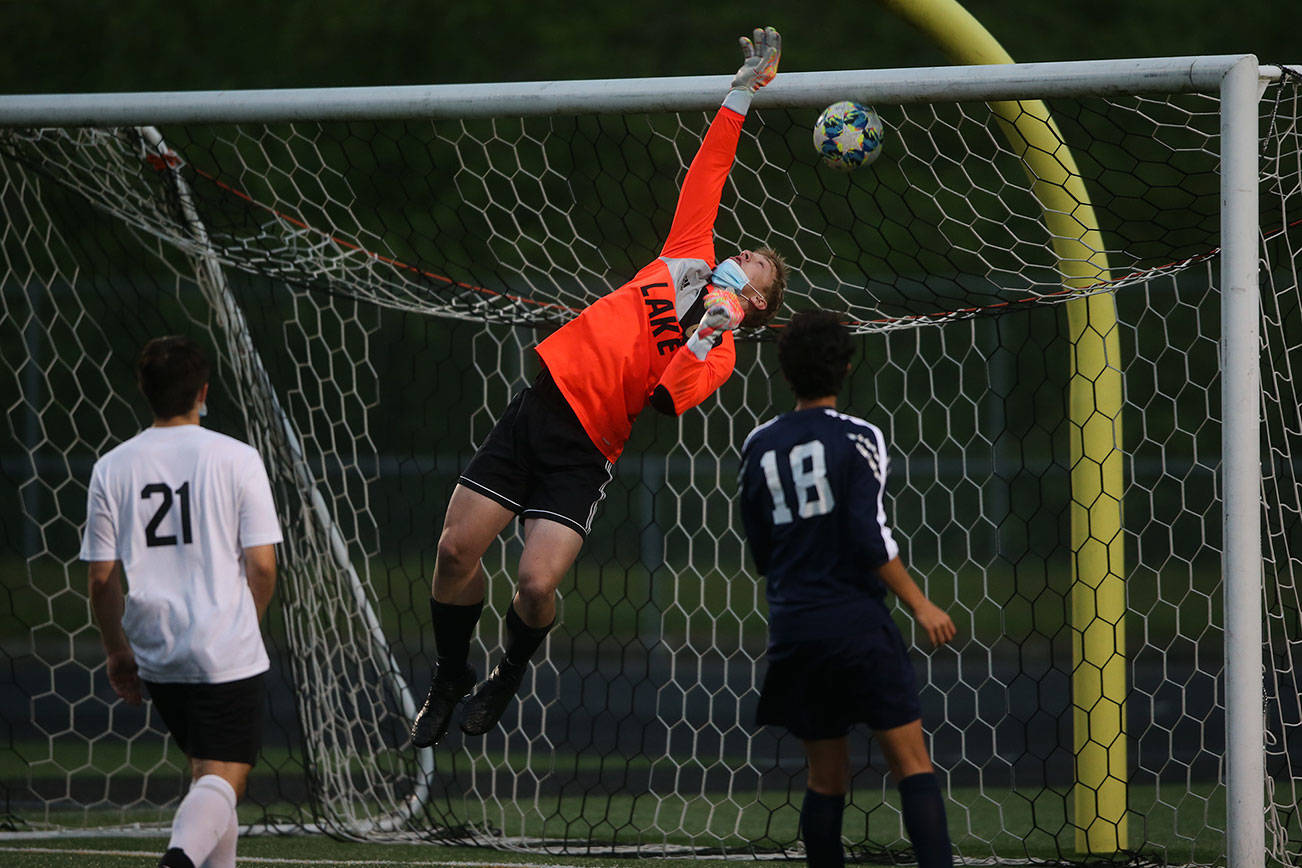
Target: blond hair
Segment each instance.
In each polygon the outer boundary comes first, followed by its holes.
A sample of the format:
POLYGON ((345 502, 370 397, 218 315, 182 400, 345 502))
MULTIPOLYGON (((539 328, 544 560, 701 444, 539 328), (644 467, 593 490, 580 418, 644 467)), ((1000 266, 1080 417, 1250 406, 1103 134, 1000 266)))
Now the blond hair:
POLYGON ((760 290, 767 303, 763 310, 754 309, 742 323, 742 327, 756 327, 768 324, 780 310, 790 274, 790 268, 784 257, 771 247, 765 246, 754 250, 755 253, 765 256, 773 263, 775 274, 769 285, 760 290))

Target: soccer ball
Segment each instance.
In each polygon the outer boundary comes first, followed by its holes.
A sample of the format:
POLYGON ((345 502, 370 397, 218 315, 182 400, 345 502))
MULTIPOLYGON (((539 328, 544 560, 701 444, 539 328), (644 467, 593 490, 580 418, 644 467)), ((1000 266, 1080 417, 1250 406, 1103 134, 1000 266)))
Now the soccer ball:
POLYGON ((884 132, 883 125, 875 110, 850 101, 841 101, 832 104, 823 110, 813 128, 813 144, 825 164, 835 170, 846 172, 871 163, 880 155, 884 132))

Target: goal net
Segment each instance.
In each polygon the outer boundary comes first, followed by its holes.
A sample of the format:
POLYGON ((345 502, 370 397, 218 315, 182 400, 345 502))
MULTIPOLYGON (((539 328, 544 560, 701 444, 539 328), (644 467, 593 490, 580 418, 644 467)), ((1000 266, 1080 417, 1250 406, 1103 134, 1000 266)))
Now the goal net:
MULTIPOLYGON (((435 655, 426 602, 441 515, 458 474, 507 402, 538 370, 533 344, 658 254, 683 176, 726 82, 618 82, 629 102, 582 112, 486 85, 460 117, 431 94, 421 111, 333 111, 330 91, 255 122, 221 106, 168 124, 140 115, 117 126, 73 126, 58 116, 0 127, 0 397, 8 426, 0 485, 3 552, 0 811, 6 832, 159 828, 186 789, 185 762, 153 709, 121 704, 109 689, 77 555, 92 461, 148 422, 132 383, 135 354, 150 336, 188 332, 209 346, 216 362, 207 425, 256 445, 266 460, 285 532, 278 589, 265 625, 273 661, 265 746, 239 814, 251 831, 293 828, 355 838, 428 840, 575 852, 796 853, 804 773, 799 741, 752 723, 766 640, 764 585, 747 556, 735 506, 739 443, 757 423, 792 406, 766 331, 739 342, 737 371, 716 397, 678 419, 643 414, 561 600, 561 620, 498 729, 479 739, 452 732, 435 751, 413 751, 406 734, 435 655)), ((1302 592, 1302 404, 1294 369, 1302 339, 1302 106, 1297 73, 1265 66, 1258 115, 1261 575, 1261 643, 1227 630, 1222 321, 1222 104, 1214 85, 1156 87, 1104 76, 1105 64, 1053 64, 1057 77, 1011 71, 1001 90, 972 91, 981 69, 785 75, 759 97, 747 121, 716 229, 719 253, 770 243, 794 266, 788 308, 830 307, 854 326, 860 351, 840 406, 883 427, 892 456, 887 507, 905 558, 929 596, 955 616, 959 639, 933 652, 900 611, 922 687, 924 726, 946 792, 951 834, 962 858, 1083 860, 1116 853, 1166 863, 1222 860, 1227 833, 1227 657, 1263 662, 1266 677, 1256 709, 1270 857, 1302 863, 1302 592), (822 106, 848 96, 872 102, 888 128, 882 159, 850 175, 817 166, 809 129, 822 106)), ((867 731, 852 735, 853 788, 843 829, 851 856, 909 858, 895 791, 867 731)), ((471 659, 482 676, 500 652, 520 539, 514 528, 487 555, 488 598, 471 659)))

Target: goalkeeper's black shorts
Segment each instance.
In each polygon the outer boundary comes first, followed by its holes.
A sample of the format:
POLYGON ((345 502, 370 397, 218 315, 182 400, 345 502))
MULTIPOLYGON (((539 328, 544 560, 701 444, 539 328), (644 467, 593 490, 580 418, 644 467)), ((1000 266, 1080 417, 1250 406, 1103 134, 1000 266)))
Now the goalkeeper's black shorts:
POLYGON ((565 524, 586 538, 613 472, 613 464, 597 449, 545 368, 533 384, 514 397, 459 479, 459 483, 505 506, 523 519, 542 518, 565 524))
POLYGON ((768 649, 768 665, 756 714, 757 724, 783 726, 804 741, 845 737, 854 723, 865 723, 875 730, 891 729, 919 719, 921 714, 916 677, 901 635, 893 620, 867 627, 861 635, 782 643, 768 649))
POLYGON ((249 678, 218 684, 144 682, 154 705, 175 740, 188 758, 254 764, 261 746, 263 713, 265 701, 265 672, 249 678))

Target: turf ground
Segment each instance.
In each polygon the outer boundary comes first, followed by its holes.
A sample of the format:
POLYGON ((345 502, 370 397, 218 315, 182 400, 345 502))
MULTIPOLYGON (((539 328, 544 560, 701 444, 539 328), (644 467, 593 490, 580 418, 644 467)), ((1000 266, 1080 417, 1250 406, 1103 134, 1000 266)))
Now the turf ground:
MULTIPOLYGON (((495 868, 499 866, 551 866, 555 868, 630 868, 630 860, 574 856, 552 856, 496 852, 481 849, 422 844, 363 844, 336 841, 319 836, 296 837, 251 837, 240 841, 238 856, 239 864, 249 866, 376 866, 391 865, 436 866, 443 868, 495 868)), ((56 840, 0 841, 0 864, 13 868, 123 868, 154 864, 166 845, 166 838, 119 838, 56 840)), ((686 859, 656 859, 654 868, 700 868, 701 861, 686 859)))
MULTIPOLYGON (((958 787, 950 789, 947 804, 950 832, 958 854, 970 860, 1024 865, 1030 858, 1051 865, 1074 857, 1074 833, 1061 795, 1032 792, 978 790, 958 787), (999 829, 1033 829, 1024 835, 999 829)), ((519 864, 586 866, 631 865, 628 858, 604 859, 571 854, 556 856, 434 844, 391 844, 342 842, 318 835, 250 835, 240 840, 240 864, 386 865, 401 864, 478 866, 519 864)), ((1152 787, 1133 785, 1130 789, 1129 835, 1142 861, 1172 864, 1224 864, 1224 788, 1206 785, 1157 791, 1152 787)), ((90 828, 82 838, 45 838, 22 832, 0 832, 0 865, 22 867, 149 865, 141 859, 162 853, 164 839, 146 837, 152 832, 145 828, 126 837, 99 836, 90 828)), ((744 849, 748 842, 795 840, 797 807, 753 804, 746 810, 726 805, 719 793, 708 799, 687 800, 680 819, 700 844, 711 839, 706 828, 731 827, 727 846, 744 849)), ((552 840, 567 837, 580 854, 585 830, 605 846, 614 834, 608 825, 612 817, 622 817, 620 840, 628 844, 664 839, 646 830, 656 829, 657 816, 628 796, 615 796, 604 810, 605 822, 584 821, 584 801, 578 797, 538 806, 554 818, 528 830, 552 840)), ((876 793, 856 792, 853 803, 877 819, 869 838, 873 847, 907 848, 896 817, 876 793)), ((660 857, 650 846, 639 855, 655 857, 654 868, 701 865, 700 859, 660 857)), ((171 811, 160 811, 147 818, 152 830, 167 826, 171 811)), ((241 822, 258 821, 245 806, 241 822)), ((884 854, 869 861, 889 863, 884 854)))
MULTIPOLYGON (((949 823, 960 851, 972 858, 1053 858, 1072 849, 1074 836, 1067 818, 1068 789, 1050 786, 1003 792, 990 780, 980 789, 953 784, 949 823), (1012 830, 1035 830, 1027 837, 1012 830)), ((21 793, 32 780, 53 781, 57 793, 66 779, 102 784, 111 773, 115 782, 142 768, 180 779, 180 758, 165 756, 161 739, 88 739, 65 734, 55 738, 11 738, 0 754, 0 783, 13 783, 10 792, 21 793)), ((519 856, 483 848, 343 843, 320 837, 252 837, 241 843, 242 864, 346 864, 507 865, 628 865, 628 859, 596 860, 575 856, 519 856)), ((1152 786, 1131 785, 1131 840, 1173 862, 1215 863, 1224 850, 1217 831, 1224 828, 1224 791, 1197 781, 1176 786, 1166 782, 1160 795, 1152 786)), ((1046 578, 1046 591, 1032 600, 1014 593, 1011 577, 996 573, 953 583, 953 588, 984 588, 980 601, 955 610, 979 648, 1036 635, 1064 639, 1065 574, 1055 572, 1046 578)), ((21 660, 31 653, 28 634, 37 623, 65 638, 72 634, 89 649, 79 673, 89 672, 99 653, 85 627, 85 599, 80 592, 51 592, 68 584, 61 570, 29 577, 24 569, 0 570, 0 587, 15 605, 8 615, 0 612, 0 639, 9 640, 21 660)), ((625 838, 640 830, 665 828, 665 818, 655 813, 656 800, 617 793, 608 803, 569 793, 542 806, 521 805, 530 817, 527 834, 571 840, 625 838)), ((666 803, 685 833, 741 845, 769 836, 770 842, 794 840, 797 808, 787 802, 785 790, 773 794, 779 805, 716 797, 701 803, 671 796, 666 803)), ((1164 603, 1189 594, 1190 577, 1173 573, 1135 581, 1129 590, 1131 609, 1144 616, 1127 618, 1137 646, 1165 647, 1177 636, 1201 635, 1220 619, 1211 593, 1202 607, 1164 603)), ((0 830, 0 865, 142 865, 161 852, 162 840, 104 837, 61 840, 6 838, 0 830)), ((579 635, 634 636, 643 613, 624 599, 603 595, 600 571, 579 570, 571 593, 583 618, 574 620, 579 635)), ((692 598, 680 598, 673 607, 656 605, 654 615, 666 636, 688 637, 717 627, 719 614, 728 611, 727 582, 713 573, 692 598)), ((601 774, 609 760, 604 754, 555 750, 547 756, 547 770, 601 774)), ((380 616, 398 636, 414 608, 407 600, 389 599, 380 616)), ((254 775, 299 768, 284 749, 268 748, 254 775)), ((729 645, 745 645, 762 619, 734 620, 729 645)), ((501 755, 480 755, 476 765, 491 770, 506 762, 501 755)), ((628 768, 646 770, 653 761, 619 753, 628 768)), ((1215 575, 1198 571, 1193 586, 1214 586, 1215 575)), ((657 860, 654 865, 702 864, 697 860, 657 860)), ((646 578, 639 573, 625 579, 624 590, 646 578)), ((22 695, 12 707, 26 709, 29 699, 22 695)), ((469 817, 499 827, 496 817, 469 817)), ((723 765, 746 763, 746 758, 730 757, 723 765)), ((1169 679, 1173 670, 1165 663, 1160 677, 1169 679)), ((503 810, 520 815, 509 801, 503 810)), ((1219 649, 1201 649, 1218 659, 1219 649)), ((1040 696, 1040 706, 1058 701, 1040 696)))

